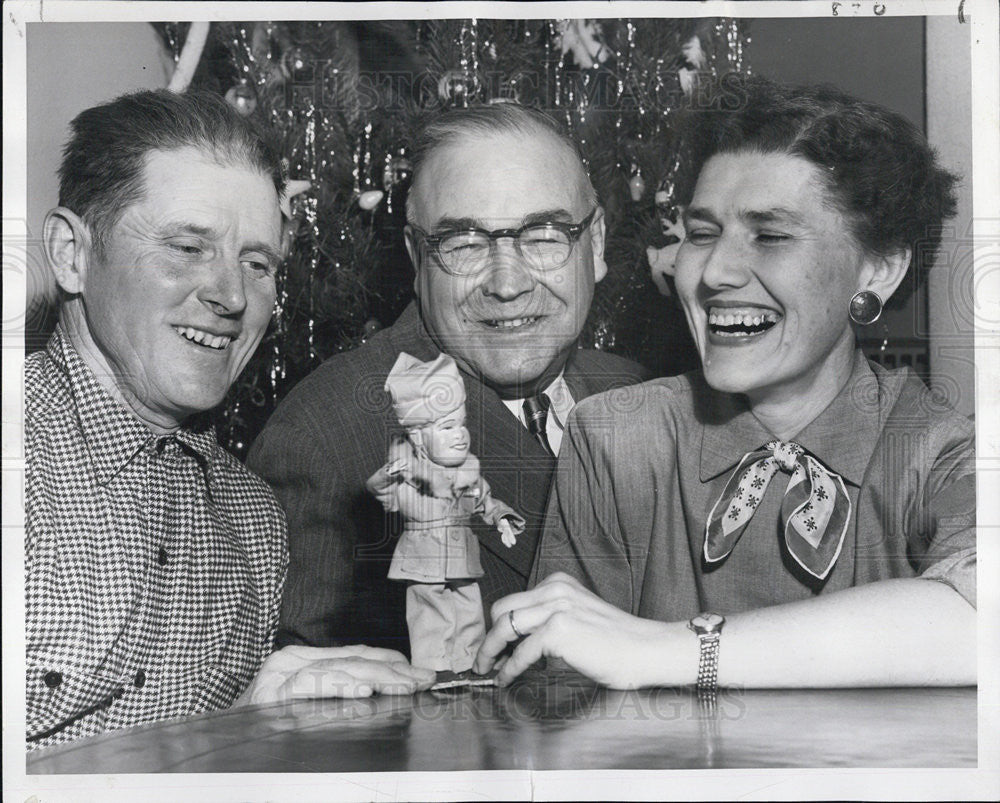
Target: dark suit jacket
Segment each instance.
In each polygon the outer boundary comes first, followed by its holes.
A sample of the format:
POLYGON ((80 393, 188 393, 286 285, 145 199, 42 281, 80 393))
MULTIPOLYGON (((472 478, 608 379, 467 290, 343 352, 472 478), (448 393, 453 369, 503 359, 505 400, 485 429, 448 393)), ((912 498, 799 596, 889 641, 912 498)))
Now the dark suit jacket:
MULTIPOLYGON (((358 642, 408 651, 403 584, 389 581, 386 577, 400 523, 397 517, 386 515, 378 501, 366 490, 365 481, 384 463, 392 433, 399 431, 383 382, 400 352, 405 351, 422 360, 433 360, 440 352, 422 326, 416 304, 411 304, 396 323, 357 349, 330 358, 294 388, 277 409, 249 453, 248 466, 271 484, 288 517, 290 561, 283 599, 277 645, 300 644, 323 646, 358 642)), ((471 375, 463 374, 467 391, 467 418, 472 453, 477 455, 495 498, 507 503, 526 518, 526 529, 512 549, 504 547, 495 528, 477 521, 473 526, 480 543, 485 576, 479 579, 487 615, 492 601, 526 588, 544 515, 554 462, 503 404, 497 394, 471 375)), ((575 400, 646 379, 643 369, 628 360, 601 352, 578 350, 571 357, 563 374, 575 400)))

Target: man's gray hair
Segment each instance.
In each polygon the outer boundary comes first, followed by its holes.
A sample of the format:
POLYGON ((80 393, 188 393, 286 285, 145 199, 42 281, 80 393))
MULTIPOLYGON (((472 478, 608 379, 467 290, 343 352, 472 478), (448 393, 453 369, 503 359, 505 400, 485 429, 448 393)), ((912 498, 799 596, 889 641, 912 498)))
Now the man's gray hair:
MULTIPOLYGON (((587 199, 593 205, 597 205, 598 199, 585 167, 579 146, 561 123, 542 111, 510 102, 502 102, 454 109, 431 117, 420 127, 414 141, 411 157, 413 176, 411 188, 416 186, 420 175, 430 157, 437 149, 467 137, 483 137, 506 133, 522 135, 547 135, 564 146, 579 162, 587 199)), ((412 221, 414 214, 413 192, 407 198, 407 219, 412 221)))

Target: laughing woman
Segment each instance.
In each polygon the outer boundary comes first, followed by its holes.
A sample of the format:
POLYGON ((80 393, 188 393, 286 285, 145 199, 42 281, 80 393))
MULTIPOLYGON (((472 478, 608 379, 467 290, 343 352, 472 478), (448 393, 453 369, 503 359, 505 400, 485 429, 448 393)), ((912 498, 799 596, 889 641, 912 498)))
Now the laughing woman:
POLYGON ((902 117, 827 89, 794 89, 747 78, 739 111, 704 113, 692 140, 700 150, 685 216, 687 235, 677 257, 675 284, 700 353, 703 370, 587 399, 571 415, 535 572, 537 587, 499 601, 475 668, 486 672, 509 641, 521 640, 499 672, 505 684, 542 656, 556 656, 600 682, 616 688, 685 684, 771 687, 975 684, 975 484, 972 424, 940 403, 909 369, 889 371, 868 362, 856 345, 856 331, 874 320, 904 279, 912 260, 926 261, 940 244, 940 225, 954 210, 954 177, 939 167, 924 138, 902 117))

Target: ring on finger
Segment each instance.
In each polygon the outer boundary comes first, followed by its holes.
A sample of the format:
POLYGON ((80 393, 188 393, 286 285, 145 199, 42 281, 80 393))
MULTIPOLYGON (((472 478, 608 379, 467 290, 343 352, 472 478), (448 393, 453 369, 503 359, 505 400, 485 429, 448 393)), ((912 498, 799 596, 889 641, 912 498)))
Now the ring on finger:
POLYGON ((509 623, 514 634, 519 638, 524 638, 526 634, 522 633, 518 628, 515 622, 515 614, 512 609, 508 614, 509 623))

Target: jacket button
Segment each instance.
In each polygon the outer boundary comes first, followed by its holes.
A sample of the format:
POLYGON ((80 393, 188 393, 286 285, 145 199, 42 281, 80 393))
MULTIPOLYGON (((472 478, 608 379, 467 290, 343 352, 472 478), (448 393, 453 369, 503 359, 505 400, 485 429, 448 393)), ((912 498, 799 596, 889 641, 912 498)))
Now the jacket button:
POLYGON ((165 548, 161 546, 158 553, 158 561, 159 565, 163 566, 167 565, 168 561, 168 554, 165 548))
POLYGON ((135 674, 134 683, 135 688, 141 688, 145 685, 146 679, 146 674, 143 669, 139 669, 135 674))
POLYGON ((49 688, 55 688, 61 685, 63 678, 61 673, 53 670, 46 673, 43 677, 44 684, 49 688))

